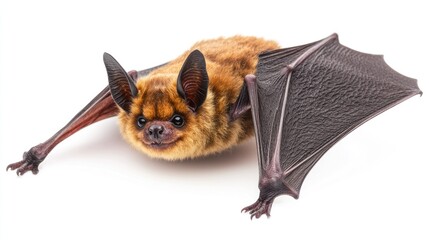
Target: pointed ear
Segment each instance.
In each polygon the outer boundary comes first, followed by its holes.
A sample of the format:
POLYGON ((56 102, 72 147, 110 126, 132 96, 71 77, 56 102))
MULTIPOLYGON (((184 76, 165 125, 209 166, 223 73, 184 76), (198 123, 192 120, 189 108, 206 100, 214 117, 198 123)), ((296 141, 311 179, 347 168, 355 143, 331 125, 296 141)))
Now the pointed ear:
POLYGON ((106 68, 108 76, 109 84, 110 91, 114 100, 118 106, 128 113, 130 112, 130 108, 132 103, 132 98, 137 96, 138 91, 135 85, 133 80, 114 58, 108 53, 104 53, 103 58, 106 68))
POLYGON ((178 93, 186 102, 190 109, 194 112, 201 106, 206 99, 209 79, 206 69, 206 65, 204 57, 202 53, 198 50, 194 50, 187 58, 184 63, 179 74, 177 82, 177 89, 178 93))

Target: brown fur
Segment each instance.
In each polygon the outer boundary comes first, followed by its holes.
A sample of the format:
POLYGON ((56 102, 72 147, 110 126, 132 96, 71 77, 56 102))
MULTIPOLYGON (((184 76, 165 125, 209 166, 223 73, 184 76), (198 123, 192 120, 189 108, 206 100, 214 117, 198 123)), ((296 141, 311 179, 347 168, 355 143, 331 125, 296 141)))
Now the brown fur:
POLYGON ((182 55, 167 65, 138 80, 137 87, 139 91, 138 96, 134 99, 129 115, 124 111, 120 111, 119 118, 121 131, 125 139, 138 149, 150 156, 170 160, 192 158, 222 151, 231 147, 253 135, 253 125, 250 113, 234 121, 230 121, 228 115, 229 108, 236 100, 243 84, 244 76, 255 72, 258 54, 264 51, 276 49, 280 47, 274 42, 252 37, 235 36, 228 38, 220 38, 198 42, 182 55), (204 54, 209 78, 209 87, 206 100, 196 113, 190 110, 183 99, 179 97, 176 88, 178 74, 187 56, 193 49, 198 49, 204 54), (185 126, 174 131, 177 142, 165 149, 157 149, 143 143, 142 138, 143 131, 136 128, 136 118, 143 114, 148 121, 169 121, 174 114, 181 114, 185 119, 185 126))

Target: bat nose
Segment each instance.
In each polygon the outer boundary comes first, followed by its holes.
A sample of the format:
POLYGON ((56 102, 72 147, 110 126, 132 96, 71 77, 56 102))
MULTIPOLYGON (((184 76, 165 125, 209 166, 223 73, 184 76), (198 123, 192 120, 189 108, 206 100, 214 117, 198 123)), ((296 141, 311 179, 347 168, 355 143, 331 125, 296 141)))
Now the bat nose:
POLYGON ((149 137, 153 139, 159 139, 161 138, 163 133, 164 133, 164 128, 163 126, 154 124, 155 125, 150 126, 148 130, 149 137))

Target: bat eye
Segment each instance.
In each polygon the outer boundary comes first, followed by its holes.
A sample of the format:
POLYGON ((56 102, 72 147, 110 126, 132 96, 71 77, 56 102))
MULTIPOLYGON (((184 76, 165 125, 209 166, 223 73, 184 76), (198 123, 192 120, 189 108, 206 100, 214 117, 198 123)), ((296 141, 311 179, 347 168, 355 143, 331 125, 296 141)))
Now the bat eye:
POLYGON ((183 127, 183 126, 185 122, 183 117, 179 115, 175 114, 177 115, 174 115, 172 119, 170 120, 173 125, 177 128, 183 127))
POLYGON ((143 128, 145 125, 147 121, 143 116, 139 116, 137 119, 137 125, 139 128, 143 128))

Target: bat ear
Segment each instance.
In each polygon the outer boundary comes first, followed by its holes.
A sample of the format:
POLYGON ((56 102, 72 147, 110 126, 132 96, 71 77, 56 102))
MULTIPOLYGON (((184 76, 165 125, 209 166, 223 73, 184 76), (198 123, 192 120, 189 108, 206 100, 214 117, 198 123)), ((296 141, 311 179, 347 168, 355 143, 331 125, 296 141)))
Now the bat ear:
POLYGON ((138 91, 133 79, 110 54, 104 52, 103 58, 106 68, 108 76, 109 86, 112 97, 118 106, 128 113, 130 112, 130 108, 132 103, 132 98, 137 96, 138 91))
POLYGON ((198 50, 194 50, 187 58, 184 63, 180 71, 177 82, 177 91, 180 96, 185 100, 189 108, 194 112, 202 105, 205 100, 207 95, 208 85, 209 80, 208 75, 206 70, 206 66, 205 59, 202 53, 198 50))

